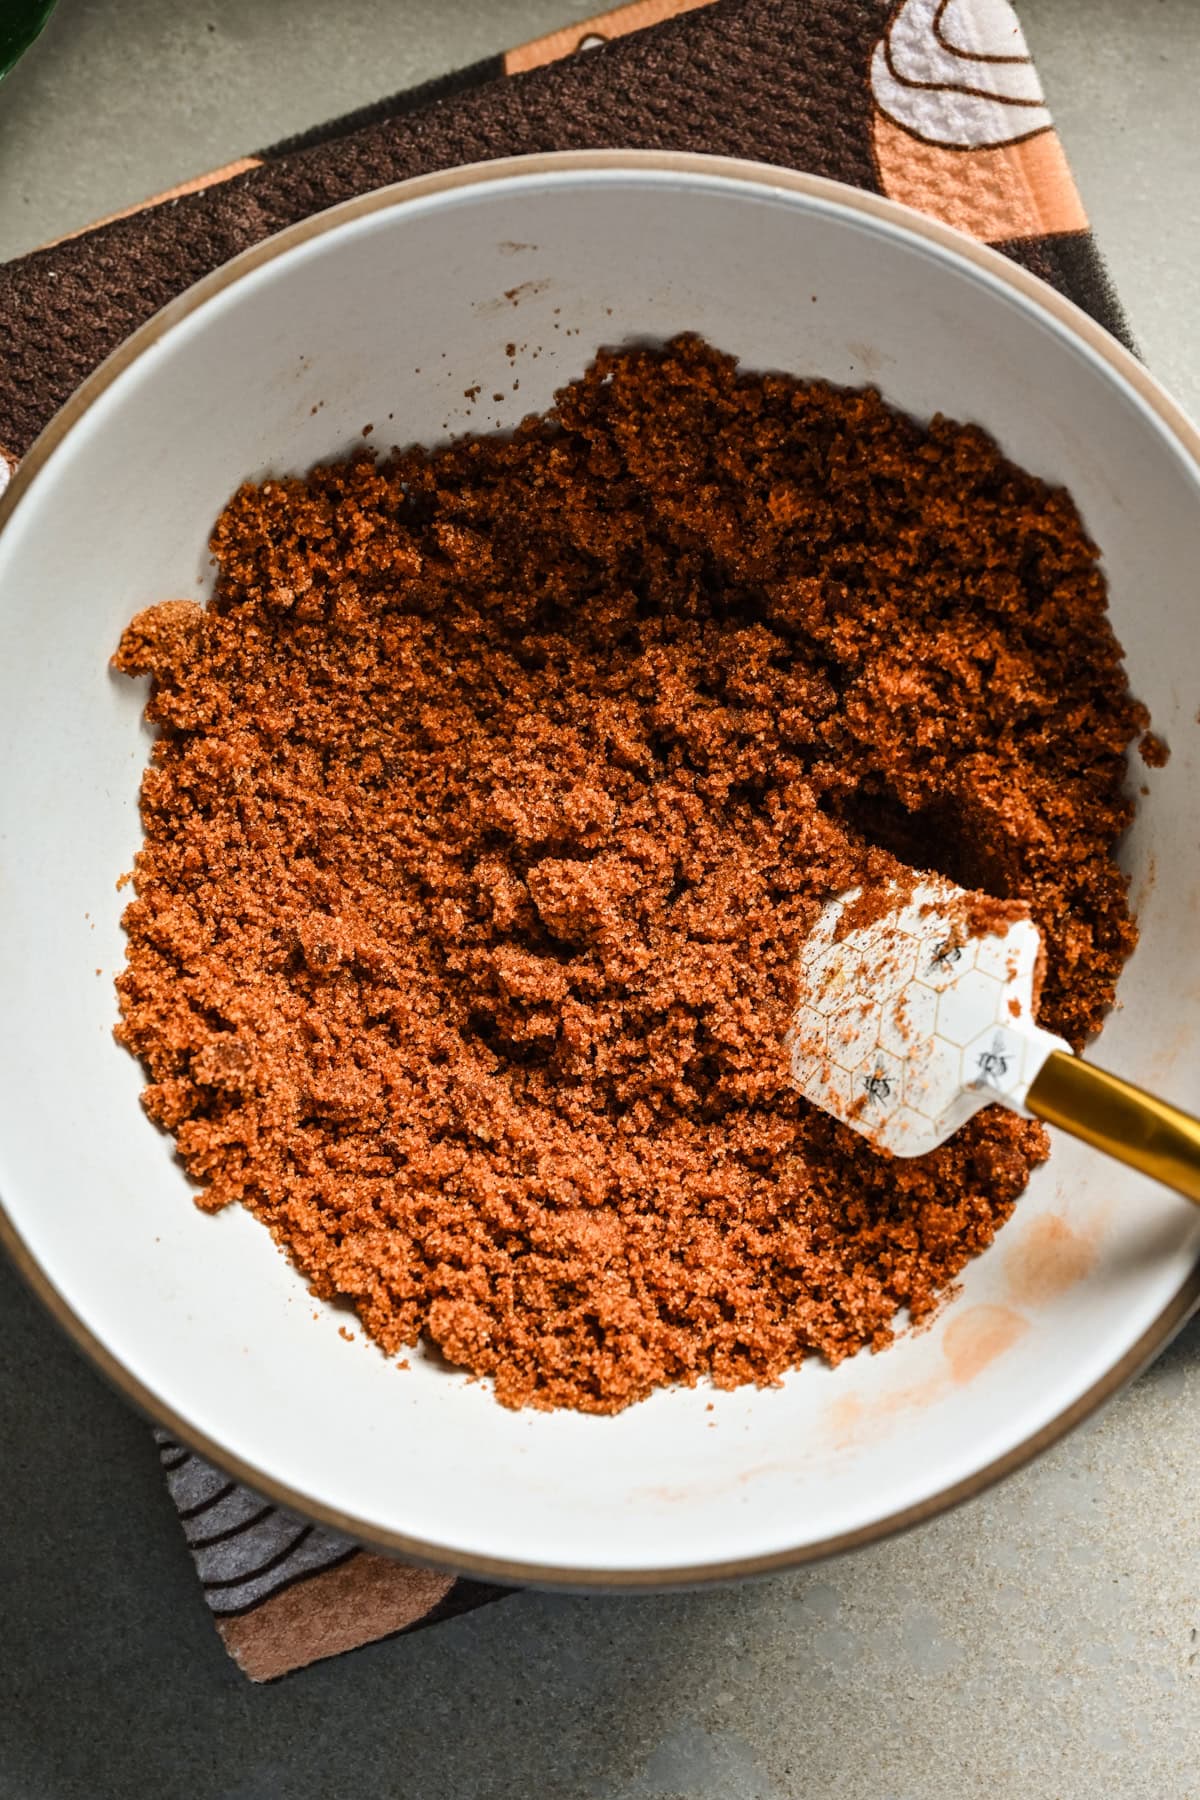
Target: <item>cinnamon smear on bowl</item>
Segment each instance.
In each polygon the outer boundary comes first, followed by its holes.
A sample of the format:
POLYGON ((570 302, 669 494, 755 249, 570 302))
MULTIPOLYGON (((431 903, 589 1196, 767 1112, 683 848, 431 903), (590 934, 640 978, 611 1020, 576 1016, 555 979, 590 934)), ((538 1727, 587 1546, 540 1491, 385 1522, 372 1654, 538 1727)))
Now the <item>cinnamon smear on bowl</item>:
POLYGON ((140 613, 123 636, 115 667, 153 678, 147 716, 159 729, 147 771, 117 1037, 146 1065, 145 1109, 173 1138, 207 1210, 239 1201, 264 1222, 320 1295, 348 1302, 389 1354, 425 1338, 453 1363, 493 1378, 502 1403, 613 1412, 668 1382, 771 1383, 813 1351, 832 1361, 890 1341, 899 1307, 919 1318, 1001 1224, 1048 1145, 1039 1126, 990 1108, 925 1159, 894 1161, 796 1096, 784 1052, 798 946, 831 895, 896 875, 898 858, 1004 900, 1027 900, 1046 940, 1041 1022, 1079 1044, 1100 1025, 1134 936, 1113 846, 1128 821, 1123 752, 1149 721, 1128 692, 1097 557, 1068 495, 1016 469, 981 430, 939 418, 922 428, 869 391, 746 373, 698 339, 610 353, 513 434, 352 460, 239 490, 214 527, 217 587, 209 606, 172 601, 140 613))

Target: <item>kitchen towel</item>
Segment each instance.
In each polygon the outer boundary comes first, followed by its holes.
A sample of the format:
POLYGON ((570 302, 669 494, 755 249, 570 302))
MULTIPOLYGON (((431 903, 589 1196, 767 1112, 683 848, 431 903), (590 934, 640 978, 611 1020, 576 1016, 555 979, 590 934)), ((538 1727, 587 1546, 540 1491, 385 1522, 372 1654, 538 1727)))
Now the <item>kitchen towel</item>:
MULTIPOLYGON (((997 247, 1068 295, 1125 342, 1129 339, 1009 0, 638 0, 599 15, 226 165, 125 213, 0 268, 0 484, 70 392, 124 337, 190 283, 269 234, 316 211, 383 184, 463 163, 555 149, 634 147, 716 152, 774 163, 841 180, 904 202, 997 247)), ((395 1562, 290 1515, 232 1481, 161 1432, 158 1452, 203 1590, 225 1644, 249 1678, 261 1681, 389 1634, 421 1627, 499 1597, 505 1589, 395 1562)))

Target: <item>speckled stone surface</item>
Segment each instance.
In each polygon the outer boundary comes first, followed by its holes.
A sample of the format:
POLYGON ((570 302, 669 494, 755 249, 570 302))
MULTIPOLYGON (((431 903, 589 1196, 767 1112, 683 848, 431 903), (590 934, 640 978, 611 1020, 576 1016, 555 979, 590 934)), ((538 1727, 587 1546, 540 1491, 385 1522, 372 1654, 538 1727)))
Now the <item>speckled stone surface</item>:
MULTIPOLYGON (((145 1428, 74 1354, 4 1265, 0 1272, 0 1800, 318 1800, 336 1794, 418 1800, 1146 1800, 1200 1798, 1200 1513, 1195 1498, 1200 1430, 1200 1327, 1195 1326, 1097 1421, 998 1490, 910 1536, 797 1575, 700 1595, 609 1600, 524 1595, 414 1638, 385 1644, 255 1690, 224 1657, 201 1601, 145 1428)), ((565 0, 254 0, 121 0, 64 0, 54 26, 0 93, 0 255, 9 255, 263 141, 562 22, 565 0)), ((1021 10, 1070 158, 1149 363, 1194 413, 1200 413, 1200 120, 1194 98, 1200 19, 1194 0, 1026 0, 1021 10)))

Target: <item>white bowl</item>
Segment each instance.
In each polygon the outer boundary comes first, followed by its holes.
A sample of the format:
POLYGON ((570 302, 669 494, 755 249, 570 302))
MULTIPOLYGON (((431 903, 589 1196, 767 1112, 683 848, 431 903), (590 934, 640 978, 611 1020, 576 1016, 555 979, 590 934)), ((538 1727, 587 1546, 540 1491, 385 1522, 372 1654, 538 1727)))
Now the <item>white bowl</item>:
POLYGON ((111 1040, 123 899, 115 887, 138 839, 137 784, 148 746, 135 685, 109 676, 107 661, 130 614, 156 599, 209 589, 208 528, 237 482, 347 450, 373 422, 376 445, 512 423, 582 369, 598 344, 698 330, 751 365, 879 386, 901 408, 980 421, 1021 464, 1071 488, 1103 553, 1134 687, 1174 751, 1165 771, 1131 775, 1150 786, 1125 849, 1143 934, 1101 1049, 1109 1066, 1195 1106, 1200 1013, 1196 572, 1200 567, 1200 441, 1139 365, 1076 309, 1007 261, 904 209, 827 182, 723 159, 611 153, 523 159, 413 181, 308 220, 213 274, 133 336, 63 410, 25 461, 0 509, 0 621, 9 650, 0 679, 0 982, 7 1013, 0 1053, 0 1178, 6 1243, 59 1318, 133 1400, 256 1489, 366 1540, 465 1571, 580 1585, 665 1583, 763 1569, 880 1536, 974 1491, 1065 1431, 1160 1347, 1200 1295, 1200 1217, 1181 1200, 1061 1139, 1000 1236, 931 1327, 831 1371, 813 1361, 773 1391, 664 1391, 615 1419, 505 1412, 487 1390, 416 1356, 404 1374, 312 1300, 261 1227, 241 1211, 202 1216, 170 1150, 139 1110, 140 1070, 111 1040))

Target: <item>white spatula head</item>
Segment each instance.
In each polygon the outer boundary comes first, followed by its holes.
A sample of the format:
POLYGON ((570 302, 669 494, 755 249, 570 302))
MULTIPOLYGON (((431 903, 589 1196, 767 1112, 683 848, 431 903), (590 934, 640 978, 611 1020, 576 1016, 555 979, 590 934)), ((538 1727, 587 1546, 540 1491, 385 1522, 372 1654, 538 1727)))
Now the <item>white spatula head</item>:
POLYGON ((922 874, 869 890, 852 889, 827 904, 802 951, 798 1003, 788 1038, 792 1078, 805 1097, 897 1156, 918 1156, 938 1146, 982 1106, 997 1101, 1021 1112, 1027 1090, 1051 1050, 1069 1048, 1034 1022, 1041 961, 1041 938, 1025 906, 967 892, 937 875, 922 874))

